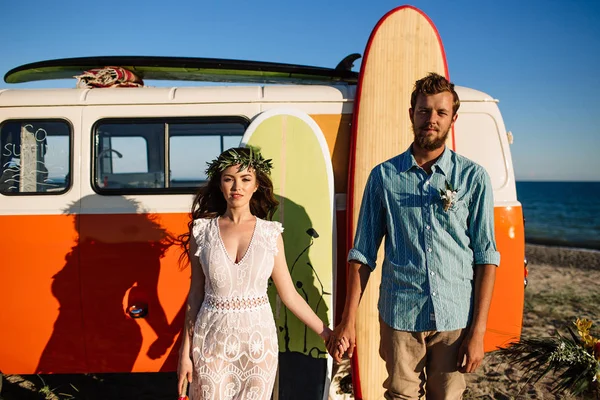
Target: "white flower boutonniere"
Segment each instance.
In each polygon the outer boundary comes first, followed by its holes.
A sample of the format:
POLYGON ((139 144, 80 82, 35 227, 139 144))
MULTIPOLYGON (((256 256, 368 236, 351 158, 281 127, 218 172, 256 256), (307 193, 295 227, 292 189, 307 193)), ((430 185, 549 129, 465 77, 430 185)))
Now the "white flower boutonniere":
POLYGON ((443 202, 443 207, 444 211, 448 211, 451 206, 456 203, 456 199, 458 190, 453 188, 453 187, 447 180, 445 184, 445 189, 439 189, 440 197, 443 202))

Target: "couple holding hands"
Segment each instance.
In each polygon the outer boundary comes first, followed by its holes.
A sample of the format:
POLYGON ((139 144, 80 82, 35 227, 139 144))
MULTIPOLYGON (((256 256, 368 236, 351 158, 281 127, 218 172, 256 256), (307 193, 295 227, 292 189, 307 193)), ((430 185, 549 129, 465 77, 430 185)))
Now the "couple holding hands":
POLYGON ((295 290, 284 255, 281 223, 270 221, 278 205, 269 175, 272 165, 257 150, 249 148, 228 149, 212 162, 207 171, 209 181, 194 198, 189 230, 182 239, 191 263, 192 273, 178 370, 180 395, 189 381, 191 399, 270 399, 276 376, 278 354, 277 333, 267 294, 268 278, 272 279, 283 303, 304 323, 323 338, 332 357, 338 363, 345 354, 352 358, 355 345, 355 320, 360 299, 376 263, 377 252, 385 236, 385 248, 378 306, 380 321, 380 355, 385 362, 388 376, 383 384, 386 399, 461 399, 466 386, 463 374, 475 371, 484 358, 483 341, 499 258, 494 237, 493 195, 489 176, 481 166, 444 146, 449 133, 458 116, 460 101, 453 85, 442 76, 432 73, 416 82, 409 112, 415 140, 405 152, 378 165, 371 172, 364 191, 354 243, 348 255, 349 266, 344 312, 340 323, 332 332, 295 290))

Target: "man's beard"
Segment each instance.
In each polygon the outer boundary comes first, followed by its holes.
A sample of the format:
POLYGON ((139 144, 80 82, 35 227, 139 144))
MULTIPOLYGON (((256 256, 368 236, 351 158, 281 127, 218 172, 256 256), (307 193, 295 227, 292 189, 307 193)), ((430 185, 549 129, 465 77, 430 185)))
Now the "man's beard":
MULTIPOLYGON (((445 143, 449 134, 450 130, 449 128, 442 136, 438 136, 430 139, 428 135, 421 135, 415 132, 415 128, 413 124, 412 130, 413 129, 414 140, 417 145, 421 148, 425 150, 430 151, 436 150, 442 147, 445 143)), ((428 127, 424 127, 420 129, 425 129, 428 127)))

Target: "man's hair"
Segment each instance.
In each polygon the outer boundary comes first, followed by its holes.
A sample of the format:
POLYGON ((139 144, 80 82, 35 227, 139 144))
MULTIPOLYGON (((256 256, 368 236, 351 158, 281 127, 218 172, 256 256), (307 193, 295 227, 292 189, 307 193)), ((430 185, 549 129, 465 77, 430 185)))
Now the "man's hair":
POLYGON ((417 81, 416 82, 411 97, 411 107, 414 111, 416 104, 418 95, 421 94, 426 96, 433 95, 445 92, 450 92, 453 97, 453 115, 455 115, 460 106, 460 100, 454 88, 454 84, 450 82, 444 77, 431 71, 427 76, 417 81))

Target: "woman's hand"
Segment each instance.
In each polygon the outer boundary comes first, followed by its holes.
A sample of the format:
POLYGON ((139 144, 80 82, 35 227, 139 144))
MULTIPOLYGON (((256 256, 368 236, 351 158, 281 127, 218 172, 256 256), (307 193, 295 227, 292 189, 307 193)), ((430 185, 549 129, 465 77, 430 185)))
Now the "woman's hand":
POLYGON ((319 335, 324 341, 327 344, 333 332, 329 327, 325 326, 322 332, 319 335))
POLYGON ((193 364, 191 358, 187 355, 181 355, 180 357, 178 369, 178 393, 179 397, 186 396, 186 392, 187 384, 192 382, 193 364))

